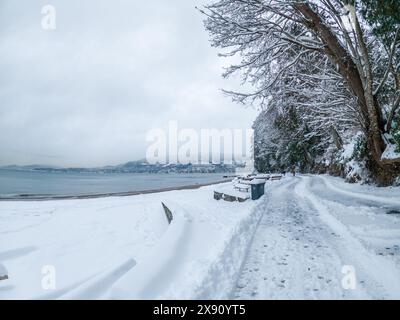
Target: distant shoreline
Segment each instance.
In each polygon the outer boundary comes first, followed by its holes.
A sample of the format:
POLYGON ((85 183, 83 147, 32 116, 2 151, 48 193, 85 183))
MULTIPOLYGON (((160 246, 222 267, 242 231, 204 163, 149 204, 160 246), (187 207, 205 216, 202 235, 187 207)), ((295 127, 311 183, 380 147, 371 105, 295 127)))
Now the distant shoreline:
POLYGON ((10 197, 4 197, 0 196, 0 201, 41 201, 64 200, 76 200, 93 199, 113 197, 125 197, 139 195, 147 194, 160 193, 171 191, 186 190, 191 190, 198 189, 202 187, 214 185, 224 183, 231 181, 230 179, 227 179, 214 182, 199 184, 194 184, 183 186, 173 187, 154 189, 139 191, 117 192, 113 193, 89 194, 77 195, 22 195, 10 197))

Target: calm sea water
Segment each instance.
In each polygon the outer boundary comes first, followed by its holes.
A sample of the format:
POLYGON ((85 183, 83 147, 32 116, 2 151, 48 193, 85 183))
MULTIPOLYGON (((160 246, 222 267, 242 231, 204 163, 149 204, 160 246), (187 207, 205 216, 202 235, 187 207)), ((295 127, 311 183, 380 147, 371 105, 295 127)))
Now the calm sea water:
POLYGON ((118 173, 113 174, 85 173, 52 173, 36 171, 26 171, 0 170, 0 196, 35 195, 84 195, 138 191, 150 190, 162 188, 177 187, 198 184, 210 183, 223 180, 223 174, 142 174, 126 173, 122 174, 118 173))

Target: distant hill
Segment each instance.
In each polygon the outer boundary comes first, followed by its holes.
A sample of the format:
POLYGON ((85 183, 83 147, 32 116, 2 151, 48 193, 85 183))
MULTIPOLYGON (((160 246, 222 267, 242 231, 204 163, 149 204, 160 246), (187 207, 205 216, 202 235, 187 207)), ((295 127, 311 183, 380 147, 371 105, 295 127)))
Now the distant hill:
POLYGON ((0 169, 7 170, 13 170, 26 171, 30 171, 40 169, 47 169, 51 170, 56 169, 61 169, 61 167, 54 166, 48 165, 37 165, 33 164, 35 165, 12 165, 0 166, 0 169))
POLYGON ((122 164, 114 166, 109 166, 90 168, 80 168, 76 167, 72 168, 67 168, 45 165, 29 165, 25 166, 11 165, 0 167, 0 169, 7 170, 30 171, 55 172, 80 173, 227 173, 234 172, 237 167, 244 167, 244 164, 235 165, 217 164, 150 164, 144 160, 139 160, 137 161, 132 161, 122 164))

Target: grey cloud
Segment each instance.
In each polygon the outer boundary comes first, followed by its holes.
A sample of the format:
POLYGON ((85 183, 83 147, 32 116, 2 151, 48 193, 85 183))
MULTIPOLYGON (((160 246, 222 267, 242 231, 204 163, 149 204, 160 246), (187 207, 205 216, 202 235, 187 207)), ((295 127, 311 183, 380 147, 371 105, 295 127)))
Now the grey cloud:
POLYGON ((220 77, 223 62, 217 56, 217 52, 209 46, 208 37, 202 26, 202 17, 193 7, 203 4, 206 0, 156 0, 152 1, 60 0, 39 1, 35 0, 1 0, 0 10, 0 165, 38 163, 78 166, 91 166, 118 163, 144 157, 146 145, 145 133, 152 128, 166 126, 170 120, 177 120, 181 128, 248 128, 255 116, 255 111, 235 105, 218 90, 222 87, 237 86, 236 81, 225 81, 220 77), (57 11, 57 31, 43 31, 40 26, 41 7, 46 4, 54 5, 57 11))

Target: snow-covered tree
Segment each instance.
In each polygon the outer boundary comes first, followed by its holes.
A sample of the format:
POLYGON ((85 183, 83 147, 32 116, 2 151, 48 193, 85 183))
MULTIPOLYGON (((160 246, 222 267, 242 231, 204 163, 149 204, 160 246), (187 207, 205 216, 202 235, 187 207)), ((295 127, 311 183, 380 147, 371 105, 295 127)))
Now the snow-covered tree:
MULTIPOLYGON (((245 103, 249 101, 265 105, 270 102, 272 93, 280 92, 282 98, 292 97, 293 102, 289 105, 305 108, 301 114, 308 115, 310 127, 314 130, 319 127, 330 128, 338 123, 356 124, 363 132, 367 143, 369 168, 378 180, 389 182, 400 170, 400 156, 388 159, 383 156, 384 151, 390 143, 389 139, 392 128, 392 122, 398 113, 400 105, 400 26, 392 20, 384 26, 390 26, 393 36, 384 39, 377 34, 366 18, 368 14, 361 15, 361 5, 365 5, 368 1, 342 0, 218 0, 201 10, 206 16, 205 25, 211 36, 212 45, 222 49, 222 56, 241 56, 241 62, 229 67, 223 75, 228 76, 234 73, 240 72, 244 81, 253 85, 255 91, 246 93, 228 92, 237 101, 245 103)), ((400 10, 400 4, 396 1, 391 4, 400 10)), ((374 17, 381 17, 376 11, 374 17)))

